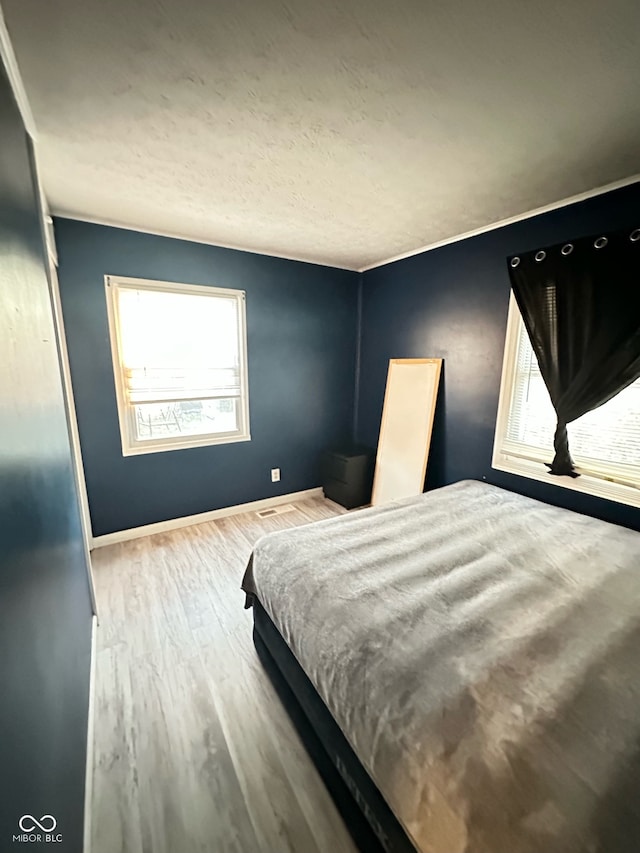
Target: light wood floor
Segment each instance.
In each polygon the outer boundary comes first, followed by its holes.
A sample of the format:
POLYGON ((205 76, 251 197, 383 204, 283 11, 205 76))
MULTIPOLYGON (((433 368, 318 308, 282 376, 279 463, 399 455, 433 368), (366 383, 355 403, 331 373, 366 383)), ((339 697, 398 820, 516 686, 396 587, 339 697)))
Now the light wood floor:
POLYGON ((356 849, 292 727, 256 657, 251 638, 251 613, 243 610, 243 596, 238 587, 253 544, 264 532, 306 523, 341 513, 341 507, 319 498, 297 503, 293 512, 261 520, 250 513, 96 550, 92 555, 100 617, 97 642, 92 853, 328 853, 354 853, 356 849))

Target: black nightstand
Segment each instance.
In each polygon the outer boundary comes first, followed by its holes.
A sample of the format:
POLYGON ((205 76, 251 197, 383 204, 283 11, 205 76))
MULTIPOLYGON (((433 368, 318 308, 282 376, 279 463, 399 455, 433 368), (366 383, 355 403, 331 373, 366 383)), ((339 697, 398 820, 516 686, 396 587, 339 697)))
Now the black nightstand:
POLYGON ((374 451, 370 448, 358 446, 324 452, 321 460, 322 484, 325 496, 331 500, 349 509, 365 505, 370 503, 374 468, 374 451))

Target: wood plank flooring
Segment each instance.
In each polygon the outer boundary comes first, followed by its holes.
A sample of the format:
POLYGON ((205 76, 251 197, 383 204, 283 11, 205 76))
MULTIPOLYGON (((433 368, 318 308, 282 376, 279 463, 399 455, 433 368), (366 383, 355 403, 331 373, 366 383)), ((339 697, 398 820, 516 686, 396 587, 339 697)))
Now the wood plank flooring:
POLYGON ((264 533, 336 515, 344 510, 320 497, 295 504, 295 511, 263 519, 249 513, 99 549, 92 554, 100 619, 97 638, 94 765, 91 853, 345 853, 357 851, 258 661, 251 641, 252 614, 244 610, 240 582, 252 545, 264 533))

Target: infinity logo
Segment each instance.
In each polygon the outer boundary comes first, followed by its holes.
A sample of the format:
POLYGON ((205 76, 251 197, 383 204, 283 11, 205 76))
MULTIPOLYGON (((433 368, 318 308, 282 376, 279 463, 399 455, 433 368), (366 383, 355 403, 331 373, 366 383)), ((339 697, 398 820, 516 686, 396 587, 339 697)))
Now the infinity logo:
POLYGON ((26 814, 21 817, 19 821, 19 827, 25 832, 30 833, 37 828, 46 833, 51 833, 57 827, 57 820, 51 815, 42 815, 38 821, 34 816, 26 814))

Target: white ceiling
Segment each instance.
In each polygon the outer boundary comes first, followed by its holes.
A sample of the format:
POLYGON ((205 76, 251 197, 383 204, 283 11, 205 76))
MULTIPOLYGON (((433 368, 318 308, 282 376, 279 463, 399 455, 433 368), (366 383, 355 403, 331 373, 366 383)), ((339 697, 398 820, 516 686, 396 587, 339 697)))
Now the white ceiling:
POLYGON ((347 0, 6 0, 1 1, 39 133, 39 158, 47 196, 54 212, 357 269, 640 172, 640 2, 633 0, 347 0))

